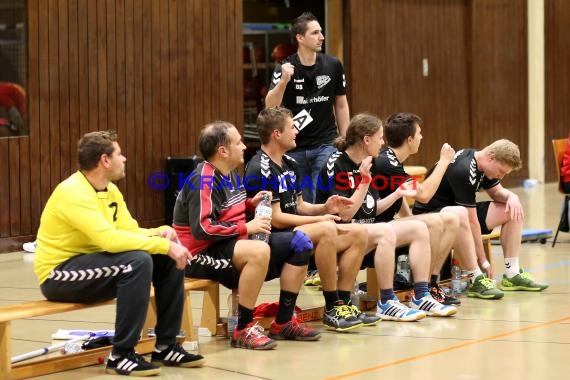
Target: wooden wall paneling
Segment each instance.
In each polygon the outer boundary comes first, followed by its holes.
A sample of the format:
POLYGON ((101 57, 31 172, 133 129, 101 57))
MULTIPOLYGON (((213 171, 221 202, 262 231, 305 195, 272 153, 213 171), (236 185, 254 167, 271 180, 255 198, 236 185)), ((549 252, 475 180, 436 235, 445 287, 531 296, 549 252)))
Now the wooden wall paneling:
MULTIPOLYGON (((196 59, 189 59, 191 63, 190 65, 191 79, 189 86, 191 90, 188 102, 188 107, 190 114, 190 135, 198 135, 201 127, 203 126, 203 116, 205 93, 202 87, 205 79, 204 74, 204 61, 196 59)), ((191 20, 192 28, 188 31, 193 35, 204 35, 203 25, 204 25, 201 2, 198 0, 193 0, 189 20, 191 20)), ((190 46, 189 57, 203 56, 204 38, 193 39, 189 38, 191 42, 190 46)), ((199 148, 196 142, 193 147, 196 151, 199 148)))
MULTIPOLYGON (((117 62, 116 58, 117 52, 117 39, 115 14, 116 8, 116 4, 115 0, 99 0, 102 9, 100 17, 104 20, 104 33, 101 37, 105 42, 105 49, 100 53, 104 63, 106 88, 100 88, 103 93, 106 110, 101 110, 106 116, 106 122, 101 121, 98 130, 114 130, 118 132, 120 137, 119 142, 122 154, 126 153, 123 146, 125 140, 118 129, 117 116, 117 62)), ((125 183, 125 179, 115 182, 124 195, 126 190, 125 183)))
MULTIPOLYGON (((0 210, 3 210, 0 213, 0 237, 9 237, 10 235, 11 216, 10 211, 10 190, 9 181, 1 181, 5 184, 0 185, 0 210)), ((1 162, 9 162, 9 139, 0 139, 0 158, 1 162)), ((10 178, 10 169, 9 165, 0 165, 0 178, 10 178)))
POLYGON ((176 91, 178 111, 178 125, 176 137, 178 139, 177 143, 178 149, 175 154, 178 156, 185 156, 194 150, 190 145, 190 128, 188 108, 189 66, 189 43, 188 32, 190 28, 188 22, 188 8, 191 4, 187 1, 179 1, 176 12, 177 18, 177 27, 178 71, 178 80, 172 84, 177 87, 176 91))
MULTIPOLYGON (((214 86, 212 73, 214 68, 214 62, 209 62, 208 59, 210 57, 213 47, 214 38, 203 38, 204 43, 199 47, 201 48, 197 53, 203 56, 204 60, 200 66, 200 86, 202 99, 201 104, 201 112, 197 113, 200 115, 200 125, 203 125, 208 122, 212 121, 212 106, 211 102, 214 86)), ((206 36, 214 36, 215 30, 215 25, 211 22, 206 22, 206 20, 211 20, 211 7, 209 2, 208 6, 201 6, 201 12, 200 34, 206 36)))
MULTIPOLYGON (((480 148, 499 138, 508 138, 519 145, 523 163, 528 161, 528 110, 527 17, 526 0, 496 0, 492 2, 481 1, 472 3, 472 105, 472 140, 475 147, 480 148)), ((521 184, 521 180, 528 176, 528 168, 524 165, 521 170, 510 174, 506 179, 507 184, 521 184)))
POLYGON ((414 112, 424 119, 424 139, 419 153, 411 158, 410 162, 429 166, 438 159, 441 146, 446 140, 458 147, 469 142, 464 137, 470 135, 453 133, 458 127, 469 131, 469 101, 467 84, 466 41, 466 3, 437 0, 401 0, 351 2, 346 16, 349 24, 345 42, 348 48, 347 66, 351 115, 364 111, 371 112, 383 118, 394 112, 414 112), (429 66, 428 77, 422 74, 422 61, 425 57, 429 66))
MULTIPOLYGON (((110 15, 114 20, 114 29, 115 61, 112 68, 108 71, 113 77, 115 82, 114 101, 110 100, 109 104, 110 106, 109 114, 112 115, 115 121, 115 130, 117 130, 120 141, 122 151, 125 157, 129 158, 129 152, 132 144, 126 131, 126 109, 126 84, 125 80, 126 76, 125 57, 125 25, 126 21, 125 12, 125 0, 111 1, 114 6, 114 12, 110 15), (113 109, 111 112, 111 105, 113 109)), ((120 182, 120 189, 127 198, 133 190, 133 186, 129 186, 128 176, 120 182)), ((109 66, 113 60, 109 58, 109 66)))
MULTIPOLYGON (((60 0, 56 3, 58 15, 58 26, 57 33, 59 42, 58 45, 58 73, 59 95, 58 99, 59 127, 59 140, 54 142, 54 146, 60 148, 56 148, 55 152, 59 152, 60 160, 59 182, 67 177, 71 174, 70 159, 72 148, 70 141, 70 127, 69 116, 70 100, 69 85, 70 81, 69 74, 69 35, 68 13, 69 9, 68 0, 60 0)), ((58 183, 54 183, 51 187, 55 187, 58 183)))
POLYGON ((50 93, 49 80, 50 64, 48 44, 49 44, 49 35, 48 12, 48 2, 39 1, 39 19, 43 21, 39 23, 39 31, 38 35, 39 45, 38 53, 39 57, 39 113, 39 123, 40 157, 41 168, 40 173, 40 188, 41 204, 42 210, 48 198, 51 190, 50 175, 52 168, 50 164, 50 158, 51 154, 50 149, 50 93))
POLYGON ((12 236, 25 235, 29 235, 33 233, 31 219, 32 221, 31 206, 31 182, 32 164, 30 158, 30 137, 22 137, 17 140, 19 144, 19 157, 14 158, 19 161, 18 165, 19 167, 17 179, 14 186, 19 186, 13 191, 17 191, 20 195, 20 213, 19 217, 20 229, 19 233, 12 231, 12 236))
POLYGON ((13 236, 23 241, 36 232, 42 210, 54 187, 76 169, 76 145, 79 138, 88 131, 112 128, 119 132, 121 147, 128 157, 127 178, 118 184, 125 194, 132 213, 144 225, 157 224, 163 220, 163 193, 151 190, 146 182, 150 173, 164 170, 164 158, 169 155, 187 155, 198 153, 196 139, 203 123, 220 118, 230 121, 240 127, 242 123, 243 91, 240 61, 242 53, 241 21, 243 16, 241 0, 205 2, 194 0, 172 0, 157 2, 150 0, 46 0, 28 0, 28 92, 30 136, 0 141, 1 157, 10 164, 0 168, 0 174, 9 179, 0 185, 0 251, 14 248, 13 236))
POLYGON ((88 80, 88 90, 89 94, 88 103, 89 106, 87 116, 89 120, 89 124, 86 132, 97 130, 99 125, 99 118, 100 112, 99 103, 98 84, 99 80, 98 75, 98 27, 97 6, 97 2, 93 1, 87 1, 87 28, 88 80))
MULTIPOLYGON (((229 37, 222 32, 228 25, 223 22, 223 15, 227 10, 222 7, 219 2, 213 2, 211 10, 211 19, 216 20, 220 20, 215 24, 216 28, 212 34, 219 36, 212 44, 213 51, 224 52, 227 54, 219 54, 215 69, 213 73, 213 78, 217 85, 213 88, 212 103, 217 106, 218 111, 217 115, 212 115, 212 119, 223 119, 228 120, 229 112, 229 105, 230 83, 227 81, 220 81, 221 78, 225 78, 224 73, 229 66, 229 62, 232 58, 228 41, 229 37)), ((236 120, 229 120, 231 123, 237 126, 238 130, 243 134, 243 125, 236 120)), ((227 7, 231 6, 231 1, 227 1, 227 7)))
POLYGON ((422 93, 419 99, 424 121, 422 146, 418 155, 414 155, 414 159, 409 163, 420 163, 429 167, 438 160, 441 147, 444 142, 448 142, 457 150, 471 146, 470 129, 470 108, 468 54, 470 44, 468 29, 468 19, 469 9, 465 1, 448 2, 443 0, 434 0, 427 2, 422 2, 421 15, 418 19, 422 20, 422 28, 417 31, 425 36, 422 42, 421 54, 414 70, 417 74, 416 80, 423 82, 422 93), (425 57, 428 61, 428 76, 422 76, 422 61, 425 57))
POLYGON ((49 139, 47 143, 49 151, 50 179, 50 192, 59 183, 61 178, 60 167, 61 160, 60 147, 60 134, 59 97, 60 93, 59 70, 60 57, 59 56, 59 37, 58 0, 48 0, 48 53, 49 65, 48 73, 49 101, 48 113, 46 119, 49 119, 49 125, 46 129, 49 135, 49 139))
POLYGON ((545 4, 545 109, 545 165, 546 181, 551 182, 557 180, 557 169, 554 164, 551 139, 566 138, 570 130, 570 93, 570 49, 570 35, 567 28, 570 23, 570 3, 565 0, 547 0, 545 4))
POLYGON ((10 165, 4 165, 8 167, 9 175, 2 178, 9 178, 9 188, 9 208, 0 208, 3 210, 9 210, 8 214, 10 219, 8 231, 11 237, 20 235, 21 209, 21 195, 19 189, 20 185, 19 180, 21 168, 20 169, 19 143, 19 139, 9 138, 7 146, 7 155, 8 160, 1 162, 10 162, 10 165))
MULTIPOLYGON (((146 157, 146 153, 152 149, 152 125, 153 121, 152 116, 152 74, 153 68, 151 67, 152 61, 152 7, 152 1, 147 0, 143 0, 142 4, 143 8, 143 12, 141 21, 142 35, 147 37, 142 39, 142 49, 141 53, 142 61, 142 87, 143 117, 140 126, 140 131, 143 137, 140 152, 137 156, 137 163, 141 164, 136 166, 137 173, 137 184, 144 183, 145 173, 150 172, 152 163, 146 157)), ((137 205, 137 218, 145 220, 147 215, 145 204, 145 199, 150 199, 150 190, 147 185, 139 189, 140 201, 137 205)))
POLYGON ((79 113, 79 129, 78 138, 86 133, 90 130, 90 99, 92 83, 91 75, 90 54, 90 37, 93 33, 89 31, 89 18, 88 14, 90 14, 87 1, 77 0, 77 36, 78 42, 77 46, 78 64, 78 75, 79 113))
POLYGON ((93 129, 94 131, 102 129, 102 127, 108 125, 108 94, 107 89, 108 85, 107 68, 108 43, 107 38, 107 23, 106 0, 100 0, 96 2, 96 18, 97 22, 96 43, 96 53, 97 91, 98 102, 96 111, 98 114, 98 123, 93 129))
MULTIPOLYGON (((243 42, 243 35, 240 31, 242 30, 243 12, 243 4, 242 0, 234 0, 232 12, 227 12, 231 22, 227 24, 232 26, 229 30, 237 31, 229 34, 234 36, 232 45, 233 49, 233 55, 234 59, 242 60, 243 48, 242 50, 243 42)), ((237 75, 225 74, 233 83, 233 91, 231 101, 235 106, 230 111, 238 118, 238 122, 243 125, 244 121, 243 108, 244 108, 243 99, 243 75, 237 75)), ((229 66, 227 73, 232 73, 229 66)))
POLYGON ((81 118, 80 105, 81 101, 80 90, 80 64, 79 29, 78 25, 82 19, 80 19, 78 0, 68 0, 68 32, 69 36, 68 41, 68 61, 69 59, 68 74, 69 124, 69 138, 68 142, 69 148, 69 172, 72 173, 78 169, 77 162, 77 143, 81 135, 81 118))
MULTIPOLYGON (((159 155, 161 151, 161 143, 160 128, 162 123, 161 114, 162 103, 161 98, 162 89, 161 82, 161 71, 164 69, 161 64, 161 55, 162 29, 160 13, 160 2, 152 1, 151 28, 151 45, 150 49, 151 61, 151 85, 148 89, 149 93, 145 87, 145 97, 149 97, 151 101, 150 115, 149 119, 151 123, 148 127, 148 133, 145 137, 145 145, 147 148, 145 152, 145 160, 148 164, 145 168, 144 177, 148 177, 152 172, 156 171, 157 163, 156 151, 159 155)), ((158 201, 157 196, 157 191, 146 186, 147 192, 147 200, 156 205, 158 201)), ((146 207, 145 214, 145 220, 151 220, 154 216, 154 208, 146 207)))
POLYGON ((163 167, 166 156, 180 156, 179 125, 178 117, 180 112, 178 91, 180 68, 180 46, 178 36, 178 14, 182 2, 178 0, 170 2, 168 9, 168 52, 167 61, 169 64, 170 71, 167 78, 168 84, 168 93, 169 105, 168 114, 169 124, 168 133, 163 137, 168 140, 168 148, 165 150, 163 160, 163 167))
POLYGON ((146 121, 145 117, 144 86, 147 85, 148 78, 144 76, 145 72, 145 63, 148 63, 148 54, 143 54, 144 49, 147 47, 143 45, 143 35, 144 31, 143 26, 147 11, 142 10, 144 9, 142 0, 130 0, 131 9, 134 15, 131 37, 133 48, 133 83, 132 81, 134 123, 128 131, 130 137, 134 136, 135 144, 134 154, 131 152, 131 160, 138 164, 131 170, 134 174, 135 197, 129 197, 133 214, 140 219, 144 205, 144 189, 137 188, 137 184, 143 182, 144 156, 144 138, 143 129, 146 121))
POLYGON ((124 53, 122 65, 124 65, 124 77, 118 75, 119 85, 124 91, 124 95, 119 96, 119 108, 123 107, 122 117, 124 117, 122 128, 123 143, 126 147, 127 155, 126 184, 126 195, 131 212, 134 212, 136 205, 137 189, 135 180, 136 176, 136 169, 130 167, 130 161, 136 162, 137 139, 137 135, 135 127, 137 115, 135 109, 135 86, 137 81, 135 77, 134 29, 134 16, 135 12, 133 4, 133 0, 124 0, 124 5, 121 7, 117 6, 117 19, 121 21, 120 8, 124 10, 124 20, 123 24, 124 32, 124 53))
POLYGON ((28 158, 23 158, 30 161, 30 180, 32 184, 30 191, 30 215, 29 215, 32 231, 38 228, 42 208, 41 195, 41 172, 40 125, 39 110, 40 112, 39 79, 39 5, 38 0, 30 0, 27 2, 28 10, 28 86, 27 92, 28 98, 28 116, 30 135, 29 139, 30 153, 28 158))

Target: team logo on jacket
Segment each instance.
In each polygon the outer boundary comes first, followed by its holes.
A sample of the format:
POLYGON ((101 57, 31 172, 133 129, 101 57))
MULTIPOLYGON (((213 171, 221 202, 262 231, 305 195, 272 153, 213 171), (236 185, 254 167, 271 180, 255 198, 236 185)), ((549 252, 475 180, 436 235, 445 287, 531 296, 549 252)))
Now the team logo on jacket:
POLYGON ((331 80, 331 78, 327 75, 321 75, 316 77, 316 82, 318 89, 321 89, 328 84, 331 80))

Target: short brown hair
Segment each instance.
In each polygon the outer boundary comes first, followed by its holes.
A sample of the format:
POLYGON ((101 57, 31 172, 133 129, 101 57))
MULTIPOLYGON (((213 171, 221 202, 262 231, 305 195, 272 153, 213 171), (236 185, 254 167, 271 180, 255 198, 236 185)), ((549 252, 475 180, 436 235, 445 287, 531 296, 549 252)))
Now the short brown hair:
POLYGON ((266 108, 259 113, 256 123, 260 141, 263 144, 267 144, 273 131, 276 130, 283 132, 285 125, 285 119, 294 117, 289 109, 278 106, 276 107, 266 108))
POLYGON ((228 130, 235 127, 231 123, 219 120, 206 124, 202 129, 199 138, 199 149, 204 159, 209 160, 215 153, 218 147, 223 146, 227 146, 231 143, 228 130))
POLYGON ((384 137, 388 146, 394 148, 398 148, 404 144, 408 137, 414 137, 416 132, 416 125, 422 127, 422 121, 420 117, 411 113, 397 113, 389 116, 386 120, 385 124, 384 137))
POLYGON ((522 166, 522 161, 520 157, 520 151, 518 146, 514 143, 506 139, 501 139, 496 141, 495 141, 483 149, 483 152, 487 154, 493 154, 497 161, 507 165, 514 170, 519 170, 522 166))
POLYGON ((90 132, 84 135, 78 142, 78 165, 80 170, 91 170, 97 167, 99 161, 102 155, 105 154, 109 156, 115 151, 115 147, 113 143, 117 141, 117 132, 110 130, 108 131, 102 131, 90 132))
POLYGON ((311 12, 305 12, 293 20, 290 29, 290 31, 293 41, 297 41, 295 36, 298 34, 303 35, 307 32, 308 28, 308 24, 313 21, 319 21, 311 12))

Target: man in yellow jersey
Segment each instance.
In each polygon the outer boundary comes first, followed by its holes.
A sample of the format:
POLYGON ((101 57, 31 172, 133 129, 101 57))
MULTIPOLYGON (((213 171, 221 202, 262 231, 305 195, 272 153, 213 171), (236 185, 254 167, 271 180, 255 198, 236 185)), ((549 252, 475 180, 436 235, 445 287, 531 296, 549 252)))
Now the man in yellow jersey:
POLYGON ((38 235, 38 244, 34 265, 42 292, 49 301, 92 303, 117 298, 115 329, 113 348, 106 365, 106 373, 139 376, 159 375, 161 365, 188 367, 200 366, 204 361, 202 356, 188 353, 176 341, 181 322, 184 300, 183 284, 185 267, 190 255, 187 249, 178 243, 175 231, 167 226, 151 229, 140 228, 130 214, 120 191, 113 182, 125 177, 125 159, 121 152, 116 133, 112 131, 89 132, 81 138, 78 145, 78 158, 79 170, 58 185, 50 197, 42 214, 38 235), (151 281, 154 286, 157 308, 156 345, 150 363, 133 351, 143 327, 149 303, 151 281))

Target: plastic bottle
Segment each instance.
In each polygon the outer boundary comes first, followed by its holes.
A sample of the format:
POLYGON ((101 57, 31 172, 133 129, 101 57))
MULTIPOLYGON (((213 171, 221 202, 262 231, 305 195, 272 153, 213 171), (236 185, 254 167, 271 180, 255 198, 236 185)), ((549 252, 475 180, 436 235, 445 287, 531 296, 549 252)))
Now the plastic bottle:
POLYGON ((411 282, 411 273, 407 254, 403 254, 398 256, 397 261, 397 273, 404 277, 409 282, 411 282))
POLYGON ((357 282, 356 280, 351 294, 351 304, 360 308, 360 292, 358 280, 357 282))
MULTIPOLYGON (((268 217, 271 219, 272 215, 272 211, 270 199, 268 194, 264 194, 262 199, 257 206, 255 210, 255 218, 262 217, 268 217)), ((251 235, 251 239, 255 240, 259 240, 263 241, 267 243, 269 242, 269 234, 259 232, 251 235)))
POLYGON ((228 295, 228 308, 227 329, 228 337, 231 337, 238 323, 238 308, 239 298, 236 290, 233 290, 231 294, 228 295))
POLYGON ((461 276, 461 270, 458 264, 458 260, 453 260, 453 265, 451 269, 451 291, 453 296, 459 295, 462 291, 461 276))

